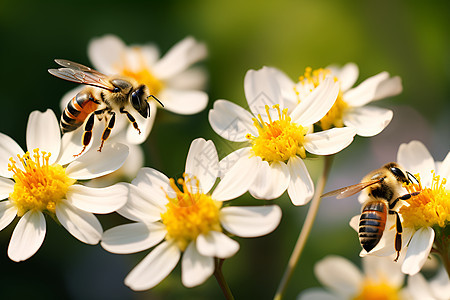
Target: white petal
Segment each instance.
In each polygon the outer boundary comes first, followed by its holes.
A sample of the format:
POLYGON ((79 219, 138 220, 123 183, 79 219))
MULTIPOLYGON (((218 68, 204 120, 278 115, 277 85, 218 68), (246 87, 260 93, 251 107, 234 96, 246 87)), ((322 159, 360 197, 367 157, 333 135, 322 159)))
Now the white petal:
POLYGON ((448 190, 450 189, 450 179, 449 181, 450 175, 450 153, 449 151, 445 158, 440 165, 440 166, 437 173, 442 177, 447 178, 447 184, 445 185, 448 190))
POLYGON ((206 83, 208 78, 208 74, 206 69, 198 66, 194 66, 172 77, 167 80, 167 88, 173 89, 184 90, 201 90, 205 89, 206 83))
POLYGON ((350 106, 354 106, 359 107, 364 105, 373 100, 375 97, 378 85, 385 80, 389 78, 389 74, 386 72, 382 72, 369 78, 368 78, 356 87, 345 92, 343 96, 343 100, 349 104, 350 106))
POLYGON ((287 165, 289 169, 290 175, 290 180, 288 188, 288 194, 291 200, 294 205, 303 205, 307 203, 312 199, 314 192, 314 184, 304 163, 302 159, 296 156, 290 158, 287 165))
POLYGON ((248 133, 254 136, 258 136, 258 132, 253 123, 253 115, 241 107, 227 100, 218 100, 214 102, 213 109, 210 110, 208 116, 209 122, 213 130, 222 137, 228 140, 236 142, 244 142, 249 140, 245 137, 248 133))
POLYGON ((363 281, 363 276, 356 266, 353 265, 350 261, 338 256, 330 255, 316 263, 314 270, 317 278, 321 283, 323 285, 338 293, 344 297, 342 298, 348 299, 357 294, 363 281))
POLYGON ((315 133, 308 134, 305 136, 304 145, 305 149, 309 152, 318 155, 329 155, 334 154, 340 151, 350 145, 357 131, 353 128, 347 127, 342 128, 334 128, 327 130, 315 133))
POLYGON ((93 65, 97 70, 109 75, 115 74, 118 71, 116 67, 117 65, 118 69, 123 69, 124 65, 119 65, 123 56, 126 46, 119 38, 113 35, 106 35, 99 38, 95 38, 91 40, 88 46, 88 55, 93 65))
MULTIPOLYGON (((12 171, 8 171, 8 164, 10 164, 10 158, 12 158, 17 162, 18 160, 17 155, 22 155, 25 153, 22 149, 13 139, 6 135, 0 132, 0 176, 10 178, 12 178, 14 174, 12 171)), ((15 164, 18 166, 20 165, 15 164)))
POLYGON ((284 162, 274 162, 270 165, 265 161, 261 161, 258 168, 257 175, 255 179, 249 189, 252 196, 258 199, 266 199, 268 200, 275 199, 281 196, 288 187, 290 181, 290 177, 289 170, 287 166, 284 162))
POLYGON ((234 166, 239 159, 243 157, 251 157, 251 147, 244 147, 234 151, 222 159, 219 163, 219 177, 221 178, 230 170, 232 166, 234 166))
POLYGON ((135 291, 140 291, 152 288, 161 282, 164 278, 168 276, 175 267, 180 259, 181 253, 178 247, 173 243, 163 242, 147 255, 128 275, 125 279, 125 284, 135 291))
POLYGON ((394 77, 390 78, 383 81, 378 85, 373 99, 371 100, 373 101, 390 97, 397 95, 401 93, 403 88, 401 79, 398 75, 394 77))
POLYGON ((335 102, 337 98, 339 91, 339 84, 333 80, 329 75, 325 80, 321 83, 302 101, 301 101, 290 115, 292 121, 303 126, 308 126, 317 122, 326 115, 327 112, 331 109, 335 102))
POLYGON ((326 69, 331 69, 333 75, 337 77, 339 81, 340 85, 340 89, 344 92, 351 88, 355 83, 359 75, 359 71, 358 66, 354 63, 351 62, 346 64, 341 68, 339 68, 335 66, 327 66, 326 69))
POLYGON ((389 257, 366 256, 362 259, 364 272, 366 279, 369 279, 373 282, 388 282, 393 287, 400 288, 403 284, 405 275, 401 271, 401 265, 399 262, 395 262, 389 257))
POLYGON ((276 205, 271 205, 267 206, 241 207, 224 207, 220 212, 220 221, 224 229, 233 234, 242 237, 256 237, 268 234, 269 233, 276 229, 281 219, 282 213, 280 207, 276 205))
POLYGON ((138 252, 151 248, 163 240, 167 232, 164 225, 160 222, 147 224, 141 223, 135 223, 120 225, 105 231, 102 237, 101 246, 106 250, 113 253, 122 254, 126 254, 138 252))
POLYGON ((359 230, 359 225, 360 215, 356 215, 352 217, 349 223, 349 224, 357 233, 359 230))
MULTIPOLYGON (((81 153, 83 148, 82 141, 82 136, 84 132, 84 128, 80 127, 79 129, 71 132, 66 133, 62 136, 61 143, 61 148, 60 155, 57 160, 56 163, 61 165, 65 165, 70 163, 78 158, 79 159, 91 149, 94 143, 90 143, 86 148, 84 152, 78 157, 77 154, 81 153)), ((94 134, 96 129, 94 128, 94 134)))
POLYGON ((288 108, 290 112, 292 109, 293 111, 294 106, 298 104, 298 98, 294 88, 295 87, 295 83, 283 72, 275 68, 271 68, 274 78, 277 80, 280 87, 281 91, 282 98, 284 102, 284 108, 288 108))
POLYGON ((196 184, 198 179, 202 193, 207 193, 213 186, 218 176, 218 168, 219 163, 217 151, 214 144, 211 140, 206 141, 202 138, 196 138, 191 144, 186 161, 185 172, 191 179, 193 175, 197 180, 186 181, 186 184, 192 188, 196 189, 196 184))
POLYGON ((431 170, 435 170, 435 163, 433 158, 430 153, 426 147, 422 142, 414 140, 407 144, 405 143, 401 144, 398 151, 397 156, 397 161, 400 165, 411 173, 414 174, 420 173, 421 182, 423 186, 431 187, 432 175, 431 170))
POLYGON ((185 115, 190 115, 198 113, 204 110, 208 103, 208 96, 205 92, 197 90, 181 90, 166 88, 157 96, 163 103, 165 109, 174 113, 185 115))
POLYGON ((410 242, 406 255, 405 259, 402 265, 402 272, 406 274, 413 275, 417 274, 420 270, 427 259, 429 255, 434 241, 435 233, 433 229, 428 227, 424 227, 416 231, 410 242))
POLYGON ((249 70, 246 74, 244 80, 244 86, 245 96, 250 109, 255 116, 260 114, 266 122, 268 120, 264 117, 267 115, 265 106, 268 105, 270 109, 275 104, 279 104, 283 109, 283 100, 281 96, 281 89, 277 77, 278 71, 276 71, 272 68, 268 67, 264 67, 259 70, 249 70))
POLYGON ((65 201, 60 201, 56 206, 56 214, 57 218, 63 227, 72 235, 79 240, 87 244, 91 244, 93 245, 97 244, 100 240, 103 230, 101 225, 97 218, 92 213, 86 212, 75 207, 71 206, 65 201))
MULTIPOLYGON (((412 276, 408 276, 407 283, 407 287, 406 287, 409 293, 413 300, 436 300, 440 298, 437 298, 433 297, 432 292, 428 283, 422 274, 418 273, 412 276)), ((441 298, 444 299, 449 299, 447 298, 441 298)))
POLYGON ((430 280, 429 284, 432 292, 434 296, 441 300, 448 299, 450 299, 450 280, 448 275, 444 267, 441 267, 437 275, 436 275, 430 280))
POLYGON ((57 159, 59 155, 61 147, 61 137, 59 124, 53 111, 47 108, 47 112, 42 113, 38 111, 33 111, 30 115, 28 121, 26 134, 27 148, 31 155, 33 154, 33 150, 37 149, 51 153, 49 164, 53 164, 57 159))
POLYGON ((122 207, 126 203, 128 196, 128 184, 124 183, 119 183, 112 186, 101 188, 93 188, 77 184, 70 186, 66 194, 66 196, 70 203, 76 207, 87 212, 99 214, 105 214, 113 212, 122 207))
POLYGON ((129 151, 127 146, 122 144, 108 144, 103 147, 102 153, 93 149, 69 165, 66 170, 66 174, 71 178, 76 179, 90 179, 103 176, 112 172, 120 168, 127 158, 129 151))
POLYGON ((171 77, 183 71, 193 64, 207 57, 207 49, 205 44, 197 42, 194 38, 189 36, 179 42, 170 49, 154 66, 153 70, 156 76, 161 79, 166 79, 171 77))
POLYGON ((8 198, 10 193, 12 193, 14 189, 14 185, 15 185, 14 181, 6 178, 0 177, 0 200, 8 198))
POLYGON ((154 123, 157 111, 157 107, 161 104, 156 104, 155 100, 149 100, 150 111, 150 115, 146 118, 142 117, 139 113, 132 113, 140 130, 140 134, 134 127, 131 123, 127 121, 126 130, 126 139, 127 143, 134 144, 141 144, 146 141, 150 133, 154 123))
POLYGON ((236 163, 224 176, 214 190, 212 194, 212 198, 219 201, 225 201, 236 198, 240 196, 247 191, 254 181, 256 177, 259 163, 259 157, 243 157, 236 162, 236 163))
POLYGON ((393 116, 393 112, 391 110, 370 106, 366 106, 362 107, 356 107, 347 111, 344 116, 343 119, 345 126, 352 127, 356 129, 356 134, 360 136, 368 137, 376 135, 380 133, 390 122, 393 116))
POLYGON ((18 262, 26 260, 36 253, 41 246, 44 240, 46 232, 46 223, 44 215, 38 211, 29 211, 21 217, 14 230, 8 248, 8 255, 11 260, 18 262))
POLYGON ((183 257, 181 262, 182 272, 182 282, 184 286, 188 287, 192 287, 197 286, 203 283, 213 274, 214 270, 214 258, 202 255, 197 251, 195 243, 190 243, 184 252, 183 257))
POLYGON ((17 214, 17 208, 9 201, 1 201, 0 204, 0 231, 2 230, 12 222, 15 218, 17 214))
POLYGON ((236 254, 239 249, 239 243, 230 238, 224 234, 220 232, 215 231, 211 231, 206 234, 200 234, 197 238, 196 243, 198 252, 203 255, 206 256, 222 258, 228 258, 236 254))
POLYGON ((302 291, 298 297, 297 300, 342 300, 342 298, 337 295, 331 293, 322 289, 316 288, 309 288, 307 289, 302 291))

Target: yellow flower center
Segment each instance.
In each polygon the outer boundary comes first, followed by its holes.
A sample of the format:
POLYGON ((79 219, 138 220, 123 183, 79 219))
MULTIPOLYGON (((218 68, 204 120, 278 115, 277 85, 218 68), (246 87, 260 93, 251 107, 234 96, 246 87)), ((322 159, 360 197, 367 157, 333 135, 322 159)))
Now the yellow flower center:
POLYGON ((307 129, 297 124, 291 122, 291 118, 287 114, 287 109, 283 109, 282 113, 278 104, 273 107, 277 110, 279 119, 273 121, 269 113, 269 107, 267 104, 265 108, 270 122, 264 122, 260 114, 258 115, 258 119, 254 118, 254 125, 257 129, 259 134, 256 138, 250 134, 246 136, 252 144, 252 148, 251 150, 253 154, 260 157, 265 161, 271 162, 278 161, 286 162, 291 157, 298 155, 305 159, 306 155, 303 144, 307 129))
POLYGON ((147 67, 147 63, 145 61, 144 57, 140 48, 135 48, 136 55, 138 55, 139 63, 142 68, 137 71, 131 70, 126 67, 126 63, 123 64, 125 67, 121 72, 122 75, 135 79, 138 83, 146 85, 149 89, 151 94, 157 96, 161 91, 164 87, 163 82, 154 76, 147 67))
POLYGON ((432 171, 433 177, 431 187, 427 187, 423 188, 420 183, 420 178, 417 174, 416 176, 419 182, 405 186, 409 193, 419 192, 418 196, 414 196, 407 200, 409 206, 405 205, 400 208, 399 212, 403 217, 403 226, 408 227, 420 228, 421 227, 430 227, 437 225, 442 228, 445 228, 450 221, 450 191, 445 188, 446 178, 441 178, 432 171))
MULTIPOLYGON (((343 127, 343 117, 344 113, 349 106, 343 99, 343 94, 340 90, 338 96, 333 106, 328 112, 318 123, 322 130, 326 130, 335 127, 343 127)), ((323 82, 327 75, 331 74, 331 70, 321 68, 313 71, 311 67, 306 67, 304 75, 299 77, 299 82, 304 86, 309 86, 309 93, 321 83, 323 82)), ((301 100, 300 93, 296 90, 298 97, 300 103, 301 100)), ((334 80, 337 81, 338 80, 335 76, 334 80)))
POLYGON ((371 281, 373 280, 366 279, 363 284, 360 294, 359 294, 352 299, 357 300, 396 300, 400 299, 399 290, 398 288, 394 287, 385 281, 377 282, 371 281))
POLYGON ((65 169, 60 165, 49 165, 48 161, 51 154, 43 151, 40 152, 39 149, 34 149, 32 158, 28 152, 22 156, 18 155, 18 163, 11 157, 8 166, 8 170, 14 173, 13 178, 15 182, 14 186, 14 190, 9 196, 10 200, 17 207, 18 211, 17 215, 21 216, 30 210, 46 211, 55 214, 56 203, 64 197, 69 187, 77 181, 66 176, 65 169), (22 168, 18 168, 17 164, 21 164, 22 168))
POLYGON ((167 234, 166 239, 175 241, 180 249, 184 251, 191 241, 195 241, 198 235, 207 233, 212 230, 221 232, 222 230, 219 219, 219 213, 222 203, 212 199, 210 195, 204 194, 200 192, 198 179, 194 178, 190 180, 197 180, 196 184, 196 188, 193 189, 187 186, 183 179, 178 179, 178 184, 184 188, 182 192, 176 184, 174 179, 170 179, 170 185, 176 193, 176 197, 172 198, 166 193, 166 196, 169 201, 166 206, 167 211, 161 214, 162 222, 166 226, 167 234))

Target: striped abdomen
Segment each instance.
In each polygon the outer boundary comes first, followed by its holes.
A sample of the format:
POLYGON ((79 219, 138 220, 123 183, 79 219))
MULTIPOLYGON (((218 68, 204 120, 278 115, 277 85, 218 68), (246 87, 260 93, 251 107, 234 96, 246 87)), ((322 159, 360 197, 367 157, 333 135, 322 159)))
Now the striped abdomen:
POLYGON ((93 112, 97 109, 98 105, 94 101, 91 95, 91 93, 82 91, 72 98, 67 105, 61 117, 60 126, 62 133, 70 132, 76 129, 82 125, 87 117, 93 112))
POLYGON ((383 234, 385 228, 387 216, 388 207, 386 201, 380 201, 371 201, 364 206, 360 217, 359 230, 359 237, 361 245, 367 252, 371 251, 379 242, 383 234))

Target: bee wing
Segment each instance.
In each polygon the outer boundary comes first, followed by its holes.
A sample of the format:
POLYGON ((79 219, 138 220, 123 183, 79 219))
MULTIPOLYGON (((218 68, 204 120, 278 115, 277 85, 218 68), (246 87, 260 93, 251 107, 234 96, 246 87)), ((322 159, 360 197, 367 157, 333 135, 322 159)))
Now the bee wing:
POLYGON ((380 182, 380 179, 375 179, 377 180, 372 180, 363 182, 342 188, 326 193, 321 196, 322 197, 336 196, 337 199, 340 199, 348 197, 353 195, 359 192, 369 186, 377 183, 380 182))
POLYGON ((109 90, 113 90, 114 87, 107 81, 107 76, 93 69, 83 65, 73 62, 66 60, 60 59, 56 59, 54 61, 65 68, 53 69, 48 69, 49 73, 57 77, 68 81, 94 86, 105 89, 109 90))

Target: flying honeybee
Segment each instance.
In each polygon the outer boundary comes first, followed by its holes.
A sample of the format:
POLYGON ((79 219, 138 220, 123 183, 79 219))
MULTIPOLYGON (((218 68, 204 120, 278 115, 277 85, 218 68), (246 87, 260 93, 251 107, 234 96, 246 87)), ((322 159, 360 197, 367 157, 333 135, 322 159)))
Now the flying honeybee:
POLYGON ((365 176, 360 183, 326 193, 321 197, 334 196, 339 199, 348 197, 362 191, 366 193, 367 199, 362 208, 362 212, 360 218, 358 235, 362 248, 369 252, 378 244, 383 234, 385 227, 388 213, 396 215, 396 225, 395 248, 397 255, 394 261, 398 260, 402 244, 402 224, 398 212, 394 209, 399 200, 406 200, 419 193, 403 194, 402 189, 403 184, 407 184, 412 183, 412 179, 417 180, 412 174, 403 170, 397 163, 388 163, 381 168, 373 171, 365 176))
POLYGON ((67 105, 60 119, 60 127, 63 134, 77 129, 87 120, 84 129, 82 140, 83 147, 79 155, 84 151, 91 141, 95 118, 96 116, 100 120, 105 119, 106 125, 101 138, 101 144, 98 151, 101 151, 104 143, 108 138, 115 123, 115 116, 117 111, 126 115, 128 119, 136 130, 140 133, 139 127, 135 119, 127 109, 130 107, 138 112, 142 117, 147 118, 150 114, 150 107, 147 99, 151 97, 163 105, 155 96, 150 94, 148 87, 144 84, 140 84, 132 78, 118 75, 110 76, 105 75, 91 68, 71 61, 60 59, 55 59, 55 62, 64 67, 57 69, 48 69, 49 73, 59 78, 69 81, 87 85, 84 89, 77 94, 67 105))

